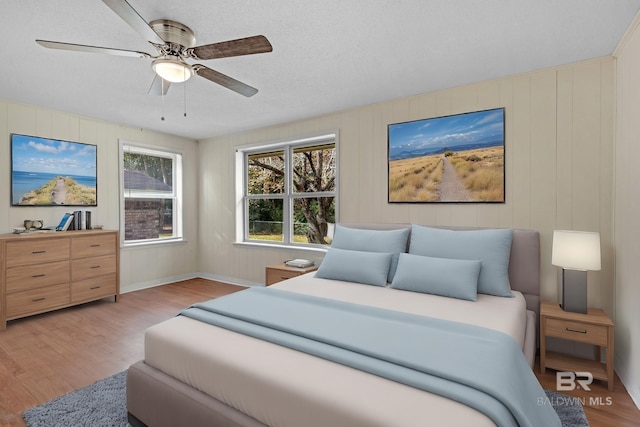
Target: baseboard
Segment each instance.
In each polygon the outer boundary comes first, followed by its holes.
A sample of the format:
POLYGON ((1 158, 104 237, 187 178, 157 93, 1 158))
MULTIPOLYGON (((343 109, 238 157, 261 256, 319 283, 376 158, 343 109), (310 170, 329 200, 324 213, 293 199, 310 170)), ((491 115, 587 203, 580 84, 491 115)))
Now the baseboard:
POLYGON ((263 283, 247 281, 231 277, 218 275, 207 273, 195 273, 197 277, 231 284, 240 286, 251 287, 264 287, 263 283))
POLYGON ((222 282, 234 285, 248 287, 265 286, 261 283, 246 281, 235 278, 205 273, 191 273, 175 276, 162 278, 149 281, 132 284, 122 287, 120 293, 122 294, 126 293, 150 288, 176 282, 186 280, 197 278, 202 278, 210 280, 222 282))
POLYGON ((630 371, 628 365, 622 362, 620 358, 615 357, 615 364, 616 368, 615 370, 618 376, 624 385, 629 395, 637 407, 640 409, 640 385, 634 380, 633 376, 630 371))
POLYGON ((179 281, 187 280, 200 277, 202 277, 196 273, 191 273, 169 277, 161 278, 139 283, 131 284, 125 286, 121 286, 120 294, 122 294, 139 290, 150 288, 167 284, 179 281))

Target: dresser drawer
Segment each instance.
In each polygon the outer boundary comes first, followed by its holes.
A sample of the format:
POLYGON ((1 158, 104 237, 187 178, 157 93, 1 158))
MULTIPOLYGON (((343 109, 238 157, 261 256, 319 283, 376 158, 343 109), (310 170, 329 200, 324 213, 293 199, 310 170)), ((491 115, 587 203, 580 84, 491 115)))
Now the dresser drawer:
POLYGON ((110 234, 108 235, 101 235, 81 237, 73 239, 71 243, 71 256, 76 259, 79 258, 93 257, 98 256, 112 254, 116 252, 116 234, 110 234))
POLYGON ((550 318, 546 320, 546 336, 549 336, 601 346, 607 346, 608 330, 607 326, 589 324, 581 322, 574 322, 565 320, 550 318))
POLYGON ((12 293, 6 295, 7 318, 9 319, 37 313, 68 305, 70 301, 69 284, 60 284, 58 285, 12 293))
POLYGON ((116 267, 116 255, 104 256, 73 260, 71 261, 71 279, 73 282, 95 277, 110 274, 115 274, 117 270, 116 267))
POLYGON ((116 295, 116 275, 108 275, 88 279, 72 283, 71 288, 71 301, 75 303, 79 302, 90 301, 102 298, 116 295))
POLYGON ((31 239, 27 237, 24 241, 11 241, 6 243, 6 267, 10 267, 20 265, 36 264, 61 260, 68 259, 70 252, 70 246, 69 239, 65 238, 31 239))
POLYGON ((49 263, 11 267, 6 270, 6 292, 12 292, 42 287, 57 284, 69 282, 69 260, 49 263))

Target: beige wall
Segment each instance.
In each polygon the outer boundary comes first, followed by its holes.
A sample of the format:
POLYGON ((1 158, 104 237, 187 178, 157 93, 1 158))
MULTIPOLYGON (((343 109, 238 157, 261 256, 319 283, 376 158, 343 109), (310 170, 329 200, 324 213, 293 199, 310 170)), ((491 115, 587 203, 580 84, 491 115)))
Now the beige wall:
POLYGON ((181 149, 184 153, 185 177, 185 197, 187 204, 186 232, 189 242, 185 244, 159 246, 151 248, 123 249, 121 259, 121 287, 123 292, 137 288, 191 275, 197 270, 195 253, 197 240, 197 210, 192 208, 197 202, 197 154, 198 144, 192 140, 91 119, 35 106, 15 103, 0 100, 0 183, 0 228, 0 232, 10 232, 12 227, 21 225, 24 219, 43 219, 46 226, 55 226, 69 208, 59 207, 10 207, 10 132, 94 144, 98 146, 98 206, 87 210, 92 210, 92 221, 94 225, 100 224, 109 229, 119 229, 119 192, 118 139, 181 149))
POLYGON ((615 291, 616 370, 639 407, 640 405, 640 276, 638 266, 640 259, 640 169, 637 161, 640 157, 640 31, 637 18, 617 49, 617 111, 615 157, 615 230, 616 264, 615 291))
POLYGON ((340 130, 340 197, 339 220, 345 222, 410 222, 430 225, 462 225, 496 227, 531 228, 541 231, 542 247, 542 297, 553 301, 557 295, 557 271, 551 264, 551 239, 554 228, 599 231, 602 237, 603 255, 602 271, 589 273, 589 303, 613 314, 613 240, 612 221, 614 90, 614 60, 610 56, 593 60, 521 75, 401 99, 237 135, 205 140, 200 142, 200 223, 199 266, 204 275, 234 280, 240 283, 264 283, 264 265, 295 256, 314 257, 300 251, 276 250, 234 244, 234 146, 301 136, 336 129, 340 130), (506 203, 461 205, 447 204, 387 204, 387 124, 490 108, 506 107, 506 203))

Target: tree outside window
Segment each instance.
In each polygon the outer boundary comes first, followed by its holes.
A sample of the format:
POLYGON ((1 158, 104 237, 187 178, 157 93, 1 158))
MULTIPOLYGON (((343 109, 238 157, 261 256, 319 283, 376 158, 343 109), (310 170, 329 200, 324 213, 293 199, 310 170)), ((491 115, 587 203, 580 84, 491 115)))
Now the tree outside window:
POLYGON ((245 225, 245 239, 254 242, 273 242, 285 244, 324 245, 330 243, 329 232, 329 224, 336 222, 337 154, 335 136, 330 134, 330 138, 324 137, 321 143, 306 144, 300 143, 282 144, 257 151, 246 151, 245 156, 245 191, 244 195, 245 225))

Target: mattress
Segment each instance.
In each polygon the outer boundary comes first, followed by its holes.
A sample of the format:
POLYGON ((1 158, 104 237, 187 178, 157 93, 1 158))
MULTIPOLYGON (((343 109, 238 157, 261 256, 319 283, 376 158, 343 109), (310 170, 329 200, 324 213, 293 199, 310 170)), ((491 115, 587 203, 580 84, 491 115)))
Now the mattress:
MULTIPOLYGON (((231 406, 272 427, 359 426, 422 426, 428 424, 455 426, 490 426, 495 424, 484 415, 460 403, 379 377, 264 341, 238 334, 181 315, 149 328, 145 335, 145 363, 231 406)), ((523 295, 514 291, 515 298, 504 298, 482 295, 474 302, 392 289, 316 278, 311 273, 273 285, 285 290, 478 325, 501 331, 513 337, 520 346, 524 345, 526 321, 526 305, 523 295)))

